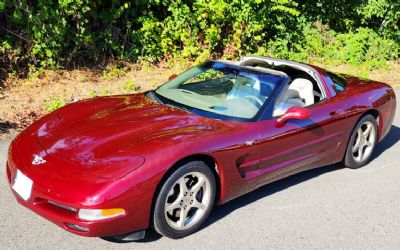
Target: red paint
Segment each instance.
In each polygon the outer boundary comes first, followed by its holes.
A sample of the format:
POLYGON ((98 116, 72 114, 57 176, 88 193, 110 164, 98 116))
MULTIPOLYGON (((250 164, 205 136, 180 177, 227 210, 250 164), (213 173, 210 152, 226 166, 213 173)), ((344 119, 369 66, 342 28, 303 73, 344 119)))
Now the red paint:
POLYGON ((311 112, 309 109, 298 107, 295 106, 288 109, 282 116, 277 119, 277 126, 280 127, 284 126, 284 125, 287 121, 292 119, 299 120, 304 120, 309 118, 311 113, 311 112))
MULTIPOLYGON (((159 104, 140 94, 97 98, 74 103, 45 116, 20 134, 11 144, 7 165, 7 174, 9 182, 13 179, 17 168, 34 181, 32 196, 28 203, 15 196, 21 204, 69 231, 83 236, 104 236, 124 233, 148 228, 153 197, 158 185, 168 170, 179 161, 187 157, 207 157, 215 161, 221 185, 219 203, 226 202, 265 184, 307 169, 319 167, 341 161, 352 129, 363 113, 374 110, 379 114, 380 140, 389 132, 394 117, 396 101, 393 89, 386 84, 349 77, 349 85, 344 91, 334 96, 325 82, 329 98, 304 109, 294 108, 285 117, 254 122, 236 122, 222 121, 205 118, 159 104), (127 215, 105 221, 89 222, 79 221, 76 213, 48 204, 48 200, 76 208, 124 208, 127 215), (89 232, 80 232, 65 227, 67 222, 89 227, 89 232), (34 153, 41 156, 48 162, 35 166, 31 165, 34 153)), ((322 69, 316 68, 322 80, 325 74, 322 69)))
POLYGON ((168 80, 171 80, 177 77, 177 74, 173 74, 169 76, 168 80))

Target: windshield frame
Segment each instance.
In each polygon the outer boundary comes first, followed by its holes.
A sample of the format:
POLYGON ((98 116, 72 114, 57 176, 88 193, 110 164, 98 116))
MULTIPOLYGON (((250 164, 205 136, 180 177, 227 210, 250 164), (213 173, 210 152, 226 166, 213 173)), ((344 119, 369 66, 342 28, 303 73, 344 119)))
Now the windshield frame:
POLYGON ((183 104, 170 99, 158 93, 157 90, 163 87, 164 85, 169 83, 171 81, 168 81, 157 88, 152 92, 157 98, 161 100, 164 105, 175 108, 207 118, 216 119, 226 121, 249 122, 253 122, 257 121, 261 119, 266 119, 265 115, 267 110, 271 103, 274 103, 274 101, 283 87, 290 81, 290 77, 283 72, 278 71, 274 72, 276 74, 271 73, 271 70, 260 69, 256 69, 252 67, 246 66, 241 66, 233 63, 218 61, 208 61, 197 66, 207 66, 211 68, 209 65, 213 63, 219 63, 236 70, 250 73, 251 74, 263 74, 268 73, 282 78, 282 81, 276 83, 277 86, 273 89, 269 97, 265 101, 258 111, 254 117, 250 118, 245 118, 230 116, 212 112, 194 107, 183 104))

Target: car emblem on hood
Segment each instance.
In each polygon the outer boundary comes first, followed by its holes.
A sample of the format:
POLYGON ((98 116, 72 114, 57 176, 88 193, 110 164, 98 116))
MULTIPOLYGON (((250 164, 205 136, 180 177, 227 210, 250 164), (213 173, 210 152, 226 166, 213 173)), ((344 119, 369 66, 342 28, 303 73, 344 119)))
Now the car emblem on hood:
POLYGON ((46 160, 44 160, 44 158, 40 156, 35 154, 34 157, 33 161, 32 162, 33 165, 38 165, 42 164, 46 162, 46 160))

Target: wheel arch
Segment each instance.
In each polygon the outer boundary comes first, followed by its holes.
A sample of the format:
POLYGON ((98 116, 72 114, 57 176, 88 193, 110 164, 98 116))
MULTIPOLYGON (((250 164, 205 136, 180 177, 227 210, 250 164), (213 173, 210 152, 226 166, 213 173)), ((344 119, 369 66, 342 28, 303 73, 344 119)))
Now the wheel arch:
POLYGON ((160 181, 157 185, 156 189, 153 195, 151 209, 150 220, 149 225, 153 228, 153 223, 154 209, 157 196, 160 191, 162 186, 170 175, 186 163, 194 161, 201 161, 205 163, 209 167, 213 174, 216 182, 216 192, 214 204, 221 200, 220 199, 222 186, 220 172, 221 174, 222 169, 214 157, 206 154, 194 154, 185 157, 175 162, 164 174, 160 181))
POLYGON ((382 120, 380 112, 376 109, 375 108, 371 108, 367 110, 360 116, 360 117, 357 121, 356 125, 364 116, 369 115, 371 115, 376 119, 378 128, 378 136, 377 140, 379 141, 381 136, 382 128, 382 120))
POLYGON ((371 115, 377 120, 378 132, 377 140, 379 141, 382 126, 381 122, 382 122, 381 116, 378 110, 374 108, 370 108, 362 112, 362 113, 355 123, 352 129, 346 145, 346 151, 345 149, 342 159, 342 161, 343 163, 346 156, 347 148, 348 148, 351 137, 357 125, 360 121, 361 119, 367 115, 371 115))

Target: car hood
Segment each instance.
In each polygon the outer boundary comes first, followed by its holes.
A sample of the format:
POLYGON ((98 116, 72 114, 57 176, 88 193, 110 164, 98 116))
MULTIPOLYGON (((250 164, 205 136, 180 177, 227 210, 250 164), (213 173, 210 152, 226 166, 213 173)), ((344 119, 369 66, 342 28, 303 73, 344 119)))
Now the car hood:
POLYGON ((45 153, 47 158, 62 161, 71 168, 77 168, 84 173, 90 170, 90 174, 106 178, 119 178, 142 165, 146 161, 142 155, 145 149, 149 149, 149 144, 159 143, 163 141, 173 142, 175 145, 191 136, 208 134, 203 132, 219 131, 225 128, 221 121, 205 118, 163 105, 151 100, 143 94, 132 95, 105 97, 90 99, 68 105, 46 116, 27 129, 30 136, 36 138, 45 153))

